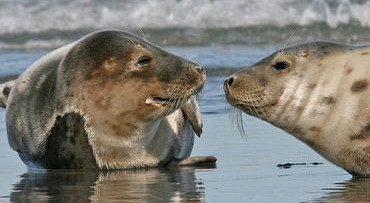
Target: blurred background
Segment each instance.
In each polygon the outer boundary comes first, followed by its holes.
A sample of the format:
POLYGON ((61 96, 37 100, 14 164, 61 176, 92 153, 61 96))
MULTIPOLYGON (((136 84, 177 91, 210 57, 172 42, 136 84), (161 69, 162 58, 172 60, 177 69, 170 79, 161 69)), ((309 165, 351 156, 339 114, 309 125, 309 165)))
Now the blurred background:
POLYGON ((168 0, 158 1, 144 0, 140 1, 130 0, 108 0, 104 1, 92 0, 60 0, 48 1, 26 0, 2 0, 0 4, 0 49, 31 48, 53 48, 64 44, 94 30, 103 29, 122 29, 134 32, 141 30, 147 38, 161 45, 185 45, 246 44, 262 44, 286 41, 292 30, 296 32, 291 41, 313 40, 317 38, 335 40, 351 43, 357 43, 370 40, 370 2, 366 0, 280 0, 273 1, 261 0, 201 0, 168 0))
MULTIPOLYGON (((7 54, 22 51, 33 51, 33 55, 25 55, 33 61, 47 52, 37 51, 54 49, 77 39, 90 32, 103 29, 122 29, 146 38, 150 41, 178 54, 196 61, 208 69, 210 74, 223 75, 233 71, 228 68, 241 68, 255 62, 267 54, 288 45, 315 40, 326 40, 354 44, 363 44, 370 41, 370 0, 277 0, 273 1, 259 0, 166 0, 159 1, 145 0, 138 1, 134 0, 53 0, 49 1, 27 0, 0 0, 0 50, 7 54)), ((27 67, 12 66, 13 72, 18 74, 27 67)), ((5 57, 15 58, 12 54, 5 57)), ((7 59, 0 58, 0 62, 7 59)), ((0 75, 5 74, 3 69, 0 75)))
POLYGON ((293 42, 312 40, 330 40, 351 43, 359 43, 370 40, 370 1, 366 0, 277 0, 273 1, 261 0, 166 0, 159 1, 145 0, 138 1, 134 0, 55 0, 49 1, 27 0, 0 0, 0 49, 21 49, 54 48, 75 40, 83 35, 92 31, 103 29, 122 29, 137 33, 162 46, 197 46, 227 44, 274 44, 287 41, 292 32, 295 32, 289 41, 293 42))

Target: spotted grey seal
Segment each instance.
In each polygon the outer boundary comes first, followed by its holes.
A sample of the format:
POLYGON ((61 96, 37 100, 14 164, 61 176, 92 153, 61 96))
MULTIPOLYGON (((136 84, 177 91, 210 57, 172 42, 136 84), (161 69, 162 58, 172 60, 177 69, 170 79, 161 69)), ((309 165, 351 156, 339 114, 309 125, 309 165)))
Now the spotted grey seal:
POLYGON ((356 176, 370 176, 370 170, 370 46, 354 46, 325 42, 313 42, 293 46, 276 52, 248 68, 239 71, 233 74, 225 81, 224 86, 226 97, 230 104, 240 109, 246 113, 266 121, 286 131, 305 143, 325 158, 356 176))

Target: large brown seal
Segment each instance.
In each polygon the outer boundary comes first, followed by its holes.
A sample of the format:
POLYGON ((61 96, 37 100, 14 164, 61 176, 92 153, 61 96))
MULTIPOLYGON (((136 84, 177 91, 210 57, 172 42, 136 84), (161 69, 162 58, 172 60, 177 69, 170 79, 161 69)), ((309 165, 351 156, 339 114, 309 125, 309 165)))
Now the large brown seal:
POLYGON ((197 157, 189 158, 193 144, 194 132, 200 135, 202 127, 199 110, 195 96, 203 87, 205 80, 205 73, 199 65, 166 52, 145 40, 122 31, 101 31, 90 34, 75 42, 53 51, 36 62, 17 79, 11 87, 9 97, 6 102, 6 116, 9 144, 29 167, 53 169, 70 168, 123 169, 127 168, 194 164, 204 162, 215 162, 215 157, 197 157))
POLYGON ((224 87, 229 103, 250 115, 255 116, 283 129, 308 145, 320 154, 335 164, 343 168, 353 175, 370 176, 370 46, 352 46, 326 42, 313 42, 290 47, 279 51, 249 67, 233 74, 225 82, 224 87))

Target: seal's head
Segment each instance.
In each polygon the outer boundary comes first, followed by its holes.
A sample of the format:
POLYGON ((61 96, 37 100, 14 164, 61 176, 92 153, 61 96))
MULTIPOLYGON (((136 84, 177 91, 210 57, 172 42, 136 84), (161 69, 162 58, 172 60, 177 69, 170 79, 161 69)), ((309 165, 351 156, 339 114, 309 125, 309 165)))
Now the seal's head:
POLYGON ((105 31, 90 35, 82 39, 69 51, 61 65, 61 69, 64 73, 64 87, 66 99, 70 99, 72 104, 89 117, 94 126, 102 126, 109 125, 109 129, 113 129, 117 135, 132 134, 139 123, 151 122, 156 119, 168 115, 185 104, 187 100, 201 90, 205 81, 205 72, 199 65, 169 53, 143 39, 123 32, 105 31))
POLYGON ((353 174, 370 174, 370 158, 368 154, 370 143, 362 142, 370 136, 369 125, 370 114, 369 101, 370 92, 369 84, 370 80, 369 69, 370 62, 369 53, 369 46, 357 47, 327 42, 313 42, 293 46, 279 51, 249 67, 233 74, 225 81, 224 86, 226 97, 230 104, 253 116, 255 116, 283 129, 308 145, 325 157, 353 174))
MULTIPOLYGON (((325 57, 330 53, 335 55, 335 50, 339 50, 344 48, 350 50, 343 45, 326 42, 315 42, 295 46, 280 50, 267 57, 248 68, 240 70, 232 75, 225 81, 224 86, 226 97, 230 104, 249 114, 278 125, 290 124, 294 123, 296 118, 286 112, 299 110, 298 111, 302 112, 304 104, 300 102, 306 92, 315 89, 320 81, 318 81, 325 68, 322 63, 325 57), (297 109, 292 107, 300 107, 297 109)), ((334 102, 334 98, 326 97, 322 101, 328 103, 334 102)))

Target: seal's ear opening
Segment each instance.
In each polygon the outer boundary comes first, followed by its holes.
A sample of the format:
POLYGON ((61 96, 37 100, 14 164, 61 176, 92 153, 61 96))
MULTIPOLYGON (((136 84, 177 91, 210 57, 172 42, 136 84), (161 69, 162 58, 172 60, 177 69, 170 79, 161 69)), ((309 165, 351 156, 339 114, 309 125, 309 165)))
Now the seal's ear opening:
POLYGON ((196 100, 196 96, 192 96, 183 106, 181 109, 185 117, 190 123, 194 131, 198 137, 200 137, 202 133, 202 128, 203 126, 201 118, 200 110, 196 100))

